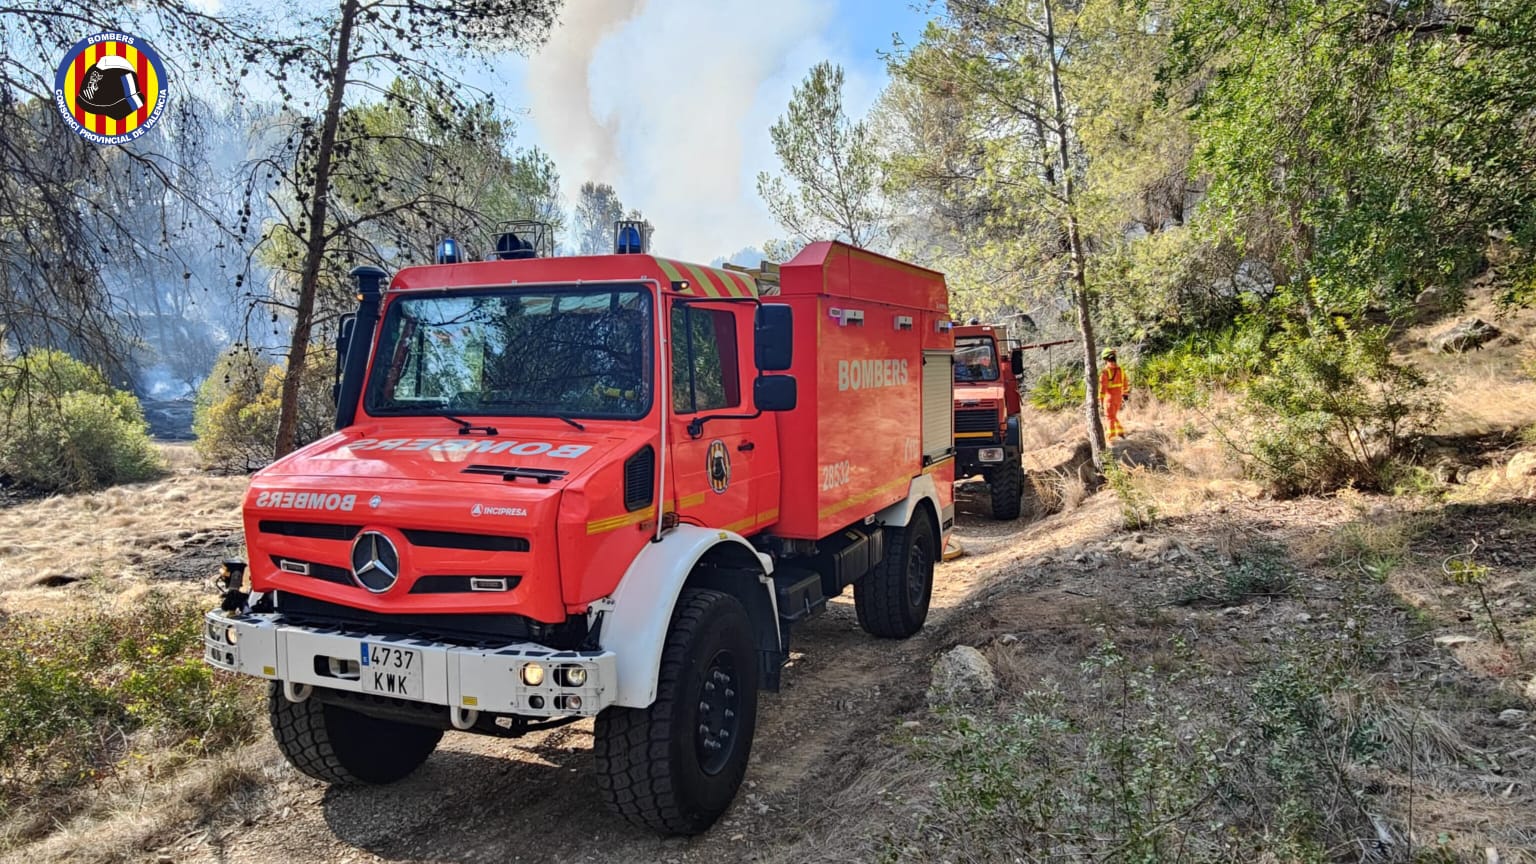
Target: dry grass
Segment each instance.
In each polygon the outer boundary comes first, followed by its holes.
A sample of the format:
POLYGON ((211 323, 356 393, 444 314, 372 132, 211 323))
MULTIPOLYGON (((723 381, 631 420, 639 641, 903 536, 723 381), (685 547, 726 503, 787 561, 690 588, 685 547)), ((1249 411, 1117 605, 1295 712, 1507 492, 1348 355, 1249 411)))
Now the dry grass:
POLYGON ((1445 410, 1438 432, 1448 435, 1474 435, 1502 429, 1524 428, 1536 423, 1536 381, 1531 380, 1529 360, 1530 349, 1515 341, 1536 331, 1536 310, 1499 311, 1487 297, 1475 296, 1461 315, 1407 330, 1399 342, 1399 357, 1427 372, 1444 387, 1445 410), (1460 355, 1431 354, 1424 346, 1425 338, 1457 321, 1476 316, 1495 325, 1507 334, 1482 348, 1460 355))
POLYGON ((212 558, 238 549, 242 498, 249 481, 242 477, 214 477, 180 472, 175 476, 155 482, 116 487, 89 494, 55 496, 0 509, 0 606, 10 611, 56 611, 74 607, 79 602, 71 597, 83 587, 113 596, 172 579, 186 579, 185 575, 166 572, 175 555, 193 546, 212 558))
POLYGON ((212 760, 202 760, 163 774, 142 769, 132 781, 98 795, 90 808, 61 823, 46 838, 2 859, 8 864, 114 864, 152 859, 157 849, 169 849, 182 840, 196 838, 195 846, 208 842, 207 834, 232 834, 246 817, 260 813, 264 787, 282 770, 270 743, 251 745, 212 760))
POLYGON ((1046 412, 1039 411, 1026 405, 1021 412, 1021 430, 1022 448, 1025 453, 1057 445, 1078 438, 1087 438, 1081 431, 1084 422, 1082 411, 1046 412))

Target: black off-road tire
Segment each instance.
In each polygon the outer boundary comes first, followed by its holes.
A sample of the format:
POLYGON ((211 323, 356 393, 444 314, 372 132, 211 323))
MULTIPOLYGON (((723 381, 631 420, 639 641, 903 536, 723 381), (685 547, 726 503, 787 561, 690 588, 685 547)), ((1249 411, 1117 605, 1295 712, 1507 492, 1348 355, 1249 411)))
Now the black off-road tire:
POLYGON ((987 480, 990 487, 992 518, 996 520, 1015 520, 1021 515, 1024 472, 1019 456, 1015 455, 1012 459, 988 473, 987 480))
POLYGON ((931 598, 934 567, 939 555, 939 544, 933 518, 926 508, 918 508, 905 528, 886 528, 885 555, 879 566, 853 585, 857 617, 862 628, 871 635, 882 638, 904 639, 918 632, 925 622, 931 598))
POLYGON ((269 692, 269 716, 274 736, 281 751, 294 767, 312 778, 335 785, 374 785, 391 783, 404 778, 421 766, 435 749, 443 734, 443 730, 372 717, 338 706, 324 704, 312 696, 300 703, 291 702, 283 695, 281 682, 272 682, 269 692))
POLYGON ((661 658, 657 697, 647 709, 611 707, 598 714, 593 735, 597 786, 611 809, 634 825, 669 835, 695 835, 708 829, 731 804, 745 775, 755 730, 759 668, 752 623, 744 606, 735 596, 719 591, 689 588, 680 595, 661 658), (708 741, 721 745, 711 750, 708 741))

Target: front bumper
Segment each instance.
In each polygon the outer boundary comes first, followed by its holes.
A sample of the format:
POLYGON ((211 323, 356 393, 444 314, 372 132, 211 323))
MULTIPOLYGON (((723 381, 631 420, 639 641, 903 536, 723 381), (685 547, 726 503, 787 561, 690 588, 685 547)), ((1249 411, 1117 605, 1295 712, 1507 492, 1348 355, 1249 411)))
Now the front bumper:
POLYGON ((233 615, 216 610, 205 615, 205 661, 223 670, 295 684, 368 694, 379 692, 364 685, 359 659, 371 645, 421 652, 421 678, 412 680, 416 693, 393 696, 464 711, 537 717, 594 716, 617 700, 617 655, 611 651, 560 651, 532 643, 513 643, 491 648, 474 648, 399 636, 374 634, 341 627, 318 628, 290 623, 279 613, 233 615), (521 670, 531 662, 543 667, 543 681, 536 686, 525 684, 521 670), (586 675, 580 686, 569 686, 570 670, 580 668, 586 675))

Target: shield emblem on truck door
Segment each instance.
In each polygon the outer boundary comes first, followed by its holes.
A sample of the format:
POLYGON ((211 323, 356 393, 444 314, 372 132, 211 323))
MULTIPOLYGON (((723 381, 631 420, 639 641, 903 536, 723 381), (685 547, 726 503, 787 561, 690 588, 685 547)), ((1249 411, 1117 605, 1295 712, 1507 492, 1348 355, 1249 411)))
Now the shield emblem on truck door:
POLYGON ((710 485, 714 492, 718 494, 724 494, 729 487, 731 476, 731 465, 728 449, 722 440, 716 439, 710 445, 707 457, 707 472, 710 485))

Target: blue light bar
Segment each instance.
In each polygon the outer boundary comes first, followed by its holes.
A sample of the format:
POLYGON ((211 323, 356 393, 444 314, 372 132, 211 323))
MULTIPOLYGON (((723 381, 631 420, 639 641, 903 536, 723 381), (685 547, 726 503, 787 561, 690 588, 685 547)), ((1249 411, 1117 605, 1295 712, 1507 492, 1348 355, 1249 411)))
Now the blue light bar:
POLYGON ((452 237, 441 240, 437 247, 435 258, 437 264, 456 264, 462 262, 462 254, 460 246, 452 237))

